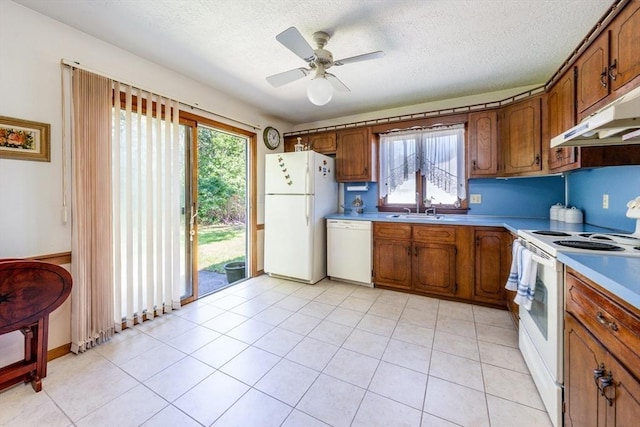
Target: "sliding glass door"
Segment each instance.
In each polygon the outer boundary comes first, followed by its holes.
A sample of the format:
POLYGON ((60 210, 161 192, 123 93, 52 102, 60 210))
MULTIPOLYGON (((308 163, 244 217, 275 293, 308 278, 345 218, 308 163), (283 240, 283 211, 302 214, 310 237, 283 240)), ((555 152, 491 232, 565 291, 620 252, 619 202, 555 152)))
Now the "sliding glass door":
POLYGON ((185 287, 183 291, 183 300, 193 300, 209 294, 242 280, 250 275, 249 252, 250 247, 248 237, 251 233, 249 170, 250 158, 250 138, 219 129, 215 125, 194 120, 181 120, 181 140, 186 154, 184 168, 186 178, 184 188, 182 227, 184 238, 185 287))

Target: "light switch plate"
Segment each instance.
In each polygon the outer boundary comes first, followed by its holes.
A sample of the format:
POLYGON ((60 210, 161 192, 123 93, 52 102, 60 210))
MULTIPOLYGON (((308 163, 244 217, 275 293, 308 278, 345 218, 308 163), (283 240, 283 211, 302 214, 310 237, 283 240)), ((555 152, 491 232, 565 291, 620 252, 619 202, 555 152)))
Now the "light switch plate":
POLYGON ((482 202, 482 198, 481 194, 470 194, 470 203, 473 204, 481 204, 482 202))
POLYGON ((608 209, 609 207, 609 195, 607 194, 603 194, 602 203, 603 210, 604 209, 608 209))

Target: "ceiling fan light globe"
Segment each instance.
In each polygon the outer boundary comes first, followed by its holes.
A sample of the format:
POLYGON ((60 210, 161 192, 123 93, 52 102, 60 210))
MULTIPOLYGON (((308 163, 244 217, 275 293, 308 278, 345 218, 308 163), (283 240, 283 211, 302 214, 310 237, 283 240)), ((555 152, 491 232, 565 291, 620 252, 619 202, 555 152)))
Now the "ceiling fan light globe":
POLYGON ((314 104, 320 106, 327 104, 332 98, 333 92, 333 88, 330 82, 324 77, 317 77, 311 80, 307 88, 307 95, 309 100, 314 104))

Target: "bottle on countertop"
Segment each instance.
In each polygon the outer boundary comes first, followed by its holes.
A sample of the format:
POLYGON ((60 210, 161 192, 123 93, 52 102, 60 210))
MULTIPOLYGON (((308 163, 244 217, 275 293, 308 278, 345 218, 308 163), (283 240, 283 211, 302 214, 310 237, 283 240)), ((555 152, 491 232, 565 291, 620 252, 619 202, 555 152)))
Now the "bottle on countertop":
POLYGON ((360 196, 361 195, 357 195, 352 203, 352 213, 356 214, 360 214, 363 213, 364 209, 364 204, 360 196))

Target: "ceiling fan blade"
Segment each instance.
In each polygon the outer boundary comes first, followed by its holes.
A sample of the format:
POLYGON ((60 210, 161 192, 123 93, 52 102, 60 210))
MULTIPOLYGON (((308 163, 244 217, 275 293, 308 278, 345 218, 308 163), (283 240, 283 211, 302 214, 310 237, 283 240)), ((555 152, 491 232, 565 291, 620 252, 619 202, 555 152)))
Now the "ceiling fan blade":
POLYGON ((266 79, 271 85, 275 87, 279 87, 286 84, 294 81, 309 75, 310 70, 303 68, 298 68, 280 73, 266 77, 266 79))
POLYGON ((276 39, 295 54, 307 62, 311 62, 315 57, 314 50, 295 27, 291 27, 276 36, 276 39))
POLYGON ((355 56, 342 59, 334 61, 333 66, 339 66, 347 64, 380 58, 385 56, 384 52, 380 51, 372 52, 355 56))
POLYGON ((350 92, 350 89, 340 80, 334 75, 329 73, 325 73, 325 75, 327 79, 331 84, 335 90, 343 92, 350 92))

